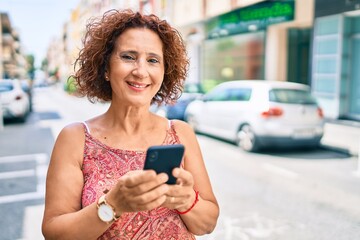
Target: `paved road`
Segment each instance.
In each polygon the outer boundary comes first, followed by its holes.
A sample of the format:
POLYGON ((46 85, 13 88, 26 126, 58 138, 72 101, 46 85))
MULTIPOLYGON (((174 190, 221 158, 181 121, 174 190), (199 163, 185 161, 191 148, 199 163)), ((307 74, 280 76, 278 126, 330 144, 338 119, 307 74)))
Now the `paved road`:
POLYGON ((200 135, 199 139, 213 184, 214 189, 221 207, 220 219, 214 233, 200 239, 213 240, 217 239, 228 240, 238 239, 249 240, 265 239, 270 240, 323 240, 334 239, 339 240, 360 239, 360 187, 360 178, 352 173, 356 167, 356 158, 342 153, 321 149, 313 151, 267 152, 260 154, 243 153, 236 146, 200 135))
POLYGON ((1 227, 1 234, 0 239, 5 240, 11 240, 20 239, 24 237, 22 229, 28 236, 29 240, 42 239, 38 237, 40 223, 42 218, 38 216, 39 211, 35 211, 35 217, 33 209, 37 209, 44 204, 44 185, 48 162, 54 140, 50 128, 43 128, 32 125, 32 117, 36 117, 36 112, 30 116, 27 124, 8 123, 0 134, 0 198, 0 226, 8 226, 6 227, 1 227), (30 236, 35 232, 35 236, 30 236))
POLYGON ((34 112, 30 114, 25 124, 14 121, 6 121, 4 128, 0 133, 0 217, 0 240, 39 240, 43 239, 41 232, 41 225, 44 203, 45 182, 47 167, 55 139, 59 132, 66 124, 87 119, 102 112, 106 109, 106 104, 90 104, 87 100, 69 96, 58 88, 35 89, 34 100, 34 112))

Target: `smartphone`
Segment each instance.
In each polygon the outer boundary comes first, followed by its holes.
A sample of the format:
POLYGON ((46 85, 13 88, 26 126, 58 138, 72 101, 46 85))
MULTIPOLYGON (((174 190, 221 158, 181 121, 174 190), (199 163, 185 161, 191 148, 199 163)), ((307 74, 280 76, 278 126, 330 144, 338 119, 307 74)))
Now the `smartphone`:
POLYGON ((161 173, 163 172, 167 174, 169 178, 167 184, 176 184, 176 178, 172 174, 172 170, 177 167, 179 167, 182 161, 184 153, 184 146, 181 144, 176 144, 174 145, 165 145, 153 146, 149 147, 147 151, 145 160, 144 169, 152 169, 156 171, 156 173, 161 173))

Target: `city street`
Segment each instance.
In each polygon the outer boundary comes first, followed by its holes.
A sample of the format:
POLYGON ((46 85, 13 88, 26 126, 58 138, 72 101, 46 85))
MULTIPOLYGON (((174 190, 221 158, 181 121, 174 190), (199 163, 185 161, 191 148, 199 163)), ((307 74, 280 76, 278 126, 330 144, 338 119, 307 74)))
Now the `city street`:
MULTIPOLYGON (((236 145, 204 135, 197 135, 214 190, 220 205, 220 216, 217 227, 212 234, 197 238, 203 240, 256 240, 260 239, 271 240, 351 240, 360 239, 360 177, 356 174, 358 158, 327 149, 284 151, 268 151, 261 153, 247 153, 240 150, 236 145)), ((44 188, 47 166, 55 139, 62 127, 71 122, 85 120, 106 110, 108 104, 91 104, 87 100, 68 95, 62 91, 62 87, 36 88, 34 94, 34 112, 30 115, 25 124, 14 122, 6 122, 4 129, 0 134, 0 226, 0 240, 41 240, 41 226, 44 198, 44 188)))

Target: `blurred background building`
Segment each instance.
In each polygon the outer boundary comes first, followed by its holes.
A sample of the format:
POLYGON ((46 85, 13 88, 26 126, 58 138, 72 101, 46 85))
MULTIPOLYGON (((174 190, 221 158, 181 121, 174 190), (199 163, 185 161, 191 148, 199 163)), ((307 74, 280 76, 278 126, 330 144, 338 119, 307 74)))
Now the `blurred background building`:
POLYGON ((333 118, 340 118, 360 120, 360 20, 360 0, 346 0, 342 1, 330 0, 317 0, 315 3, 315 10, 312 43, 311 64, 312 68, 311 72, 312 86, 313 91, 323 107, 328 117, 333 118))
MULTIPOLYGON (((231 80, 258 79, 296 82, 310 85, 324 111, 326 117, 332 119, 342 118, 360 120, 360 27, 360 0, 79 0, 77 7, 72 11, 71 16, 60 31, 62 33, 49 44, 47 56, 42 67, 51 81, 65 83, 73 71, 73 64, 81 46, 86 24, 89 18, 100 16, 107 10, 128 8, 145 13, 153 13, 173 24, 181 33, 186 43, 191 63, 187 82, 201 83, 206 91, 221 82, 231 80)), ((20 56, 19 36, 12 30, 6 14, 1 14, 1 25, 0 72, 4 77, 22 73, 20 69, 25 65, 20 56)))
POLYGON ((20 37, 17 32, 12 26, 9 17, 7 13, 0 13, 0 75, 3 78, 27 78, 27 71, 28 67, 26 58, 22 51, 20 40, 20 37))

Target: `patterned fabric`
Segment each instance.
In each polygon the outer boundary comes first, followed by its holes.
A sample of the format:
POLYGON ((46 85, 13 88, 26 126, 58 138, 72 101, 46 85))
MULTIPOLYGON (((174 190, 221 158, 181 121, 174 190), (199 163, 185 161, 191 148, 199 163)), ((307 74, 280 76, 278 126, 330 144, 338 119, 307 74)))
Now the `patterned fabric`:
MULTIPOLYGON (((85 144, 83 165, 84 185, 82 195, 82 207, 85 207, 94 202, 102 195, 105 189, 110 189, 116 184, 116 180, 129 171, 143 169, 146 152, 138 151, 115 149, 108 146, 102 143, 91 135, 84 123, 85 133, 85 144)), ((104 234, 97 239, 101 240, 109 239, 114 240, 191 240, 196 238, 187 229, 180 217, 175 211, 163 207, 159 207, 150 211, 145 211, 133 213, 126 213, 122 214, 119 220, 113 223, 104 234)), ((171 123, 167 133, 163 145, 178 144, 179 140, 175 130, 171 123)))

